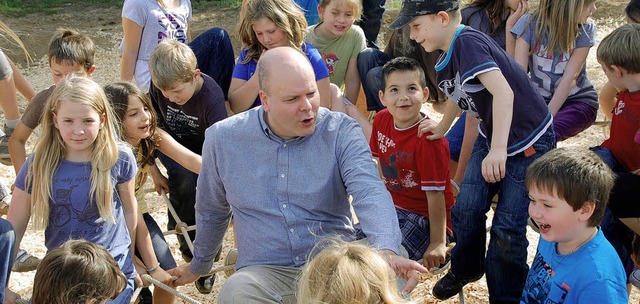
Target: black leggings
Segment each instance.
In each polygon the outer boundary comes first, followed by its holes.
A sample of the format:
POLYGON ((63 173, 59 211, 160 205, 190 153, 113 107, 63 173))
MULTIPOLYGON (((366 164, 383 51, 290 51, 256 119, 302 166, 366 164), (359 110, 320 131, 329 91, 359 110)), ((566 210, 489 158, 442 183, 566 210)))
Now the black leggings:
POLYGON ((619 173, 617 177, 609 199, 609 208, 617 218, 633 218, 640 217, 640 176, 632 173, 625 172, 623 173, 619 173))

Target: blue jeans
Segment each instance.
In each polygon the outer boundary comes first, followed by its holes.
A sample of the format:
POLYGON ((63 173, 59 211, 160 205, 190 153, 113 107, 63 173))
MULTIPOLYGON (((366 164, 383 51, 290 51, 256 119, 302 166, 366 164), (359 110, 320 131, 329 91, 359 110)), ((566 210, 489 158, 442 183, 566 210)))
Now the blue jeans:
POLYGON ((385 108, 382 104, 379 98, 379 92, 382 88, 382 66, 387 62, 391 60, 391 56, 375 48, 368 48, 359 53, 357 60, 358 69, 364 93, 365 93, 368 111, 379 111, 385 108))
POLYGON ((528 192, 525 186, 525 173, 528 166, 535 160, 555 146, 555 138, 552 128, 549 128, 533 146, 536 153, 528 158, 521 153, 507 158, 505 178, 497 183, 487 183, 481 174, 482 162, 489 152, 486 139, 479 135, 466 169, 460 192, 452 209, 452 224, 457 244, 452 251, 451 272, 458 278, 469 279, 486 273, 490 302, 509 302, 518 303, 522 294, 528 271, 526 262, 528 241, 526 235, 529 201, 528 192), (491 228, 489 246, 486 250, 486 215, 492 203, 492 199, 498 192, 499 197, 491 228))
POLYGON ((189 43, 196 56, 199 69, 205 74, 213 78, 222 90, 226 100, 227 98, 230 84, 235 62, 234 54, 230 38, 228 34, 225 30, 218 28, 212 28, 201 34, 189 43))
MULTIPOLYGON (((175 268, 177 265, 169 247, 160 228, 157 223, 152 216, 148 213, 144 213, 143 218, 148 229, 152 244, 154 252, 160 265, 161 269, 167 270, 175 268)), ((136 256, 141 257, 137 249, 136 250, 136 256)))
POLYGON ((363 7, 361 19, 359 25, 363 30, 365 37, 367 41, 367 46, 373 48, 378 48, 377 43, 377 37, 379 33, 381 26, 383 15, 385 11, 385 6, 386 0, 362 0, 362 7, 363 7))
MULTIPOLYGON (((185 222, 188 226, 195 225, 195 201, 196 187, 198 175, 183 167, 172 159, 159 152, 158 157, 167 170, 168 176, 169 197, 170 201, 181 221, 185 222)), ((180 246, 180 251, 189 258, 193 256, 182 234, 178 234, 178 239, 180 246)), ((169 212, 168 217, 167 229, 171 230, 175 229, 176 222, 169 212)), ((195 240, 195 231, 190 231, 189 235, 192 241, 195 240)))
POLYGON ((1 218, 0 219, 0 303, 4 303, 5 293, 5 289, 8 284, 10 272, 12 267, 13 259, 13 254, 15 250, 15 234, 12 227, 11 223, 1 218))

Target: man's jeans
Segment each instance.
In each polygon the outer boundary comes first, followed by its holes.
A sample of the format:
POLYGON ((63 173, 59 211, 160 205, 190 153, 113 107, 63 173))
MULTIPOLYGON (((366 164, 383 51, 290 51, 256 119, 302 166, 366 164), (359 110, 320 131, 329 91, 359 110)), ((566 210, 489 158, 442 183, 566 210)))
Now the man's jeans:
POLYGON ((1 218, 0 219, 0 303, 4 303, 5 293, 5 289, 8 285, 9 277, 12 266, 13 258, 13 253, 15 250, 15 234, 11 224, 7 221, 1 218))
POLYGON ((379 111, 385 108, 382 104, 379 98, 379 92, 382 88, 382 66, 387 62, 391 60, 391 56, 375 48, 368 48, 359 53, 357 61, 357 64, 364 93, 366 97, 368 111, 379 111))
POLYGON ((226 100, 227 98, 231 79, 234 68, 235 62, 233 49, 229 35, 225 30, 218 28, 212 28, 197 36, 194 40, 189 43, 197 59, 198 67, 200 71, 213 78, 222 90, 226 100))
POLYGON ((521 153, 507 158, 505 176, 499 183, 487 183, 481 174, 482 162, 489 152, 486 139, 479 135, 467 166, 456 203, 452 209, 452 224, 457 243, 452 252, 451 271, 457 278, 469 279, 485 273, 491 302, 519 302, 524 286, 528 270, 526 262, 528 241, 526 235, 529 202, 528 193, 524 183, 526 169, 534 161, 555 146, 555 137, 551 126, 533 146, 536 152, 533 156, 526 157, 521 153), (486 214, 490 208, 494 194, 500 194, 491 227, 489 248, 485 250, 486 242, 486 214))

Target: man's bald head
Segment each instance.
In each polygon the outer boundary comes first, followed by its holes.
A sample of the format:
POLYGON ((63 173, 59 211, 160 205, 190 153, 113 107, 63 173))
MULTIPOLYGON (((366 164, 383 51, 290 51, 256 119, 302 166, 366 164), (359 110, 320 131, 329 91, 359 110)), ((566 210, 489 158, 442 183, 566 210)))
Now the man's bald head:
POLYGON ((270 80, 278 81, 280 73, 299 73, 301 77, 305 77, 305 75, 308 71, 312 71, 313 76, 313 69, 306 55, 295 49, 290 47, 277 47, 266 52, 259 58, 257 69, 259 84, 259 89, 265 92, 269 92, 269 88, 270 80))

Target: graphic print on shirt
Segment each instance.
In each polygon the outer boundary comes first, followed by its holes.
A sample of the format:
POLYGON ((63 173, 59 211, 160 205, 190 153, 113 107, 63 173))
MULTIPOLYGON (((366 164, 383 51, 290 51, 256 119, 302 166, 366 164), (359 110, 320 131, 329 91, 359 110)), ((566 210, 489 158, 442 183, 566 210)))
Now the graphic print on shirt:
POLYGON ((188 43, 188 39, 186 31, 187 29, 187 25, 183 23, 177 18, 173 15, 169 13, 157 13, 157 23, 165 29, 158 32, 158 44, 164 39, 170 39, 175 40, 182 43, 188 43))
POLYGON ((94 227, 100 225, 94 220, 100 218, 99 211, 94 200, 87 202, 87 195, 75 194, 74 189, 78 187, 83 190, 82 184, 86 184, 89 177, 80 177, 76 178, 69 178, 58 180, 53 180, 56 187, 53 201, 50 205, 50 222, 56 227, 62 227, 69 223, 72 219, 80 223, 94 227))
MULTIPOLYGON (((552 98, 552 80, 548 74, 563 75, 567 65, 569 62, 571 54, 570 52, 560 54, 553 52, 547 52, 546 46, 542 45, 537 45, 532 49, 533 56, 532 58, 536 68, 531 69, 532 76, 542 80, 539 82, 532 82, 544 89, 540 93, 547 99, 552 98)), ((576 94, 580 89, 580 87, 574 85, 570 91, 569 96, 576 94)))
POLYGON ((465 111, 477 118, 479 118, 479 115, 476 106, 473 102, 472 98, 463 90, 463 85, 462 85, 459 72, 456 72, 455 79, 450 79, 441 81, 438 85, 442 92, 444 92, 446 96, 456 103, 457 103, 460 108, 465 111))
POLYGON ((530 272, 525 285, 525 293, 522 300, 526 303, 538 303, 559 304, 563 303, 571 287, 564 283, 561 284, 554 280, 556 274, 549 264, 545 261, 543 256, 538 252, 535 257, 531 267, 530 272))
MULTIPOLYGON (((415 181, 416 177, 416 173, 412 170, 402 169, 398 169, 398 164, 403 163, 414 163, 414 157, 413 153, 402 151, 396 151, 390 153, 387 159, 380 158, 380 166, 383 173, 385 183, 394 191, 400 192, 410 188, 419 186, 419 183, 415 181)), ((389 147, 395 147, 395 142, 380 132, 377 132, 377 138, 380 151, 386 152, 389 147)))
POLYGON ((334 67, 337 63, 339 60, 338 56, 334 53, 332 52, 328 52, 330 53, 324 53, 321 55, 326 65, 329 72, 330 76, 334 76, 334 67))
POLYGON ((182 138, 186 138, 198 135, 197 131, 199 127, 198 121, 198 117, 188 115, 181 110, 168 106, 167 109, 165 122, 168 127, 177 137, 182 138))

